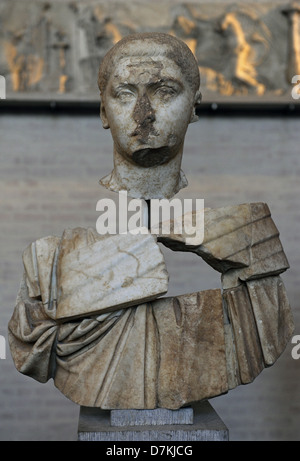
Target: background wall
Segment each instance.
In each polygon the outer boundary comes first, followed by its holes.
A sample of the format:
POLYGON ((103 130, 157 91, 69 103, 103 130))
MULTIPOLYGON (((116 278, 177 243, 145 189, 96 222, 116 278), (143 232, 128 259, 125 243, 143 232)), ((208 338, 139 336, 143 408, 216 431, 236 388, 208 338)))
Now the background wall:
MULTIPOLYGON (((22 273, 21 253, 31 241, 43 236, 54 234, 59 236, 66 227, 95 226, 98 215, 95 208, 99 199, 112 194, 98 185, 98 179, 110 172, 112 165, 112 146, 109 133, 102 129, 98 116, 57 116, 9 115, 0 116, 1 157, 0 162, 0 187, 1 225, 0 240, 1 255, 0 278, 0 334, 7 338, 7 324, 11 316, 22 273)), ((279 117, 255 118, 240 117, 216 118, 203 116, 198 123, 190 125, 186 140, 183 167, 190 185, 179 193, 180 197, 205 198, 205 206, 215 207, 254 201, 268 202, 274 220, 281 234, 281 239, 291 266, 283 276, 293 310, 296 325, 295 334, 300 334, 299 247, 300 219, 299 199, 300 195, 299 119, 279 117)), ((274 366, 263 371, 254 383, 235 389, 228 394, 211 400, 213 405, 229 428, 231 440, 299 440, 300 408, 300 361, 291 357, 291 343, 274 366)), ((6 360, 0 360, 0 440, 75 440, 79 408, 56 390, 51 382, 43 385, 16 372, 8 349, 6 360)), ((219 275, 195 255, 178 253, 163 249, 170 276, 170 296, 220 286, 219 275)))
MULTIPOLYGON (((98 184, 99 179, 112 170, 112 144, 109 132, 102 129, 96 110, 89 115, 80 114, 30 114, 18 107, 5 112, 0 102, 0 334, 6 338, 6 360, 0 360, 0 440, 76 440, 79 407, 66 399, 50 382, 42 385, 16 371, 10 355, 7 339, 7 325, 12 313, 22 274, 21 253, 27 245, 38 238, 53 234, 59 236, 66 227, 95 226, 97 217, 96 204, 100 198, 114 196, 98 184)), ((187 134, 182 167, 190 184, 178 196, 190 198, 204 198, 206 207, 217 207, 248 202, 262 201, 268 203, 274 220, 281 234, 281 240, 291 267, 282 277, 286 286, 295 319, 295 335, 300 335, 300 297, 299 278, 300 256, 299 244, 300 226, 300 157, 299 152, 300 140, 299 119, 296 114, 282 115, 272 112, 262 118, 259 111, 249 116, 220 116, 216 110, 215 115, 200 114, 200 121, 191 125, 187 134)), ((267 369, 251 384, 239 387, 226 395, 212 399, 211 403, 229 428, 231 440, 300 440, 300 360, 293 360, 291 353, 294 344, 290 344, 273 367, 267 369)), ((195 255, 174 253, 163 247, 170 278, 169 296, 199 290, 220 287, 219 275, 195 255)), ((286 95, 288 104, 294 104, 289 91, 286 95)), ((162 2, 151 1, 151 5, 162 2)))

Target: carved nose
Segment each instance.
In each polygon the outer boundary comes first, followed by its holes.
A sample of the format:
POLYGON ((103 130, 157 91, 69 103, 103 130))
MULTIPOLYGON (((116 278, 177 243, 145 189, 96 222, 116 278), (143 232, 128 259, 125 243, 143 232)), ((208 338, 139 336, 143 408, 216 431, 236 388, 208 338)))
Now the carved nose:
POLYGON ((134 109, 133 116, 134 121, 137 123, 137 127, 142 128, 144 128, 155 121, 155 113, 152 107, 148 97, 145 93, 144 95, 139 98, 134 109))

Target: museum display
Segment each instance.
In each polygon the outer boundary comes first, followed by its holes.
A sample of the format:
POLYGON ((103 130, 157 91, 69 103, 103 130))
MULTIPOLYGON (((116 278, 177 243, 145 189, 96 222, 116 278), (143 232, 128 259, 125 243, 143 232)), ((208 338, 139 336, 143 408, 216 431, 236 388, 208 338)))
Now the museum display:
MULTIPOLYGON (((245 203, 216 209, 204 208, 204 238, 201 244, 189 244, 185 230, 179 235, 172 226, 169 234, 147 232, 136 234, 101 235, 93 228, 65 229, 61 236, 48 236, 31 243, 23 252, 24 274, 13 315, 9 323, 9 340, 11 352, 17 370, 44 384, 52 378, 56 387, 67 397, 79 405, 104 409, 176 409, 223 394, 241 384, 251 383, 265 368, 271 366, 283 352, 293 332, 293 320, 285 288, 280 276, 289 266, 267 203, 245 203), (168 275, 160 245, 165 245, 175 251, 195 253, 221 274, 222 288, 167 297, 168 275)), ((113 140, 114 170, 100 181, 103 186, 115 192, 127 191, 129 197, 141 199, 150 205, 153 199, 170 199, 188 183, 180 167, 188 125, 197 119, 196 110, 201 101, 199 69, 195 57, 186 44, 171 35, 160 33, 131 34, 119 41, 107 54, 101 63, 98 81, 101 97, 101 118, 104 129, 110 129, 113 140)))

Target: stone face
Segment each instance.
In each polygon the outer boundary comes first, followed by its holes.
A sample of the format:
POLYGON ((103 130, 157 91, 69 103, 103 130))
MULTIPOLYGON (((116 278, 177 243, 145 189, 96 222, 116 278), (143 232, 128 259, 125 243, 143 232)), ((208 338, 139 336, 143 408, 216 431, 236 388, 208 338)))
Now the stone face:
POLYGON ((100 114, 104 128, 111 130, 114 143, 114 168, 111 174, 101 180, 102 185, 114 191, 126 190, 131 197, 148 200, 155 198, 170 198, 187 184, 180 168, 185 134, 189 124, 194 120, 196 108, 201 99, 199 70, 194 56, 186 44, 167 34, 150 33, 148 34, 134 34, 121 40, 110 50, 101 63, 98 80, 101 99, 101 107, 100 114))

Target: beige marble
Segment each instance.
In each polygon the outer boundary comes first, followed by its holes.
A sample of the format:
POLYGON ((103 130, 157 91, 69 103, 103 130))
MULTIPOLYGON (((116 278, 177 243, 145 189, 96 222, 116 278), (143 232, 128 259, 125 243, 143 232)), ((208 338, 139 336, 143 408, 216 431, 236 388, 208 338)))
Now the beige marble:
MULTIPOLYGON (((252 382, 265 368, 275 363, 284 350, 293 332, 293 320, 285 288, 280 276, 289 266, 268 206, 259 202, 204 210, 204 238, 190 242, 188 228, 178 235, 174 230, 167 235, 135 235, 127 234, 100 236, 92 228, 65 229, 61 237, 48 236, 31 244, 23 253, 24 275, 13 314, 9 324, 9 341, 13 359, 19 371, 43 383, 52 378, 56 387, 67 397, 78 404, 106 409, 177 409, 193 402, 218 396, 240 385, 252 382), (208 290, 171 297, 161 297, 168 289, 168 276, 160 248, 161 243, 176 251, 193 252, 221 274, 222 289, 208 290)), ((189 123, 194 121, 196 107, 200 100, 198 68, 190 51, 176 39, 162 34, 137 34, 118 43, 102 61, 99 76, 101 96, 101 117, 104 128, 110 128, 113 137, 114 169, 104 185, 117 192, 122 188, 131 196, 147 199, 172 197, 184 183, 180 167, 185 135, 189 123)))
MULTIPOLYGON (((260 277, 279 274, 290 267, 282 247, 279 237, 279 232, 272 218, 267 204, 261 203, 252 203, 225 207, 217 209, 204 209, 204 239, 201 245, 187 245, 188 233, 177 234, 171 233, 167 236, 158 233, 158 240, 175 251, 189 251, 198 254, 210 265, 222 274, 222 285, 224 289, 240 285, 240 281, 246 281, 260 277)), ((173 229, 172 222, 170 228, 173 229)))
POLYGON ((77 317, 82 317, 89 314, 98 314, 120 309, 155 299, 165 294, 168 288, 168 276, 162 252, 156 242, 156 236, 149 233, 134 235, 130 233, 100 236, 94 229, 88 229, 77 228, 65 230, 61 238, 55 237, 47 237, 30 244, 24 251, 23 258, 29 297, 40 297, 51 318, 62 319, 77 317))
MULTIPOLYGON (((257 278, 223 290, 210 290, 173 297, 164 297, 111 312, 83 316, 71 321, 58 322, 49 304, 43 304, 41 296, 29 297, 29 274, 25 271, 24 278, 9 327, 9 338, 12 355, 19 371, 43 382, 53 377, 55 385, 69 398, 80 405, 101 407, 107 409, 148 409, 160 407, 174 409, 195 401, 217 396, 241 384, 250 383, 264 368, 273 364, 284 350, 293 331, 293 321, 284 285, 279 275, 268 275, 258 274, 257 278)), ((80 229, 80 239, 77 229, 68 231, 75 250, 90 242, 95 233, 90 229, 80 229)), ((55 253, 52 239, 47 238, 44 243, 51 251, 55 253)), ((220 210, 216 210, 216 225, 221 226, 220 210)), ((48 270, 48 286, 50 290, 52 274, 48 270)), ((27 267, 31 269, 35 265, 26 259, 27 267)), ((282 271, 286 269, 282 261, 282 271)), ((47 279, 42 282, 47 286, 47 279)))
POLYGON ((168 275, 163 256, 154 236, 149 233, 145 235, 120 234, 105 236, 104 238, 96 237, 96 241, 92 244, 74 248, 73 243, 73 233, 69 231, 69 235, 62 236, 57 265, 57 303, 56 318, 60 319, 88 314, 103 313, 152 300, 166 293, 168 288, 168 275))

